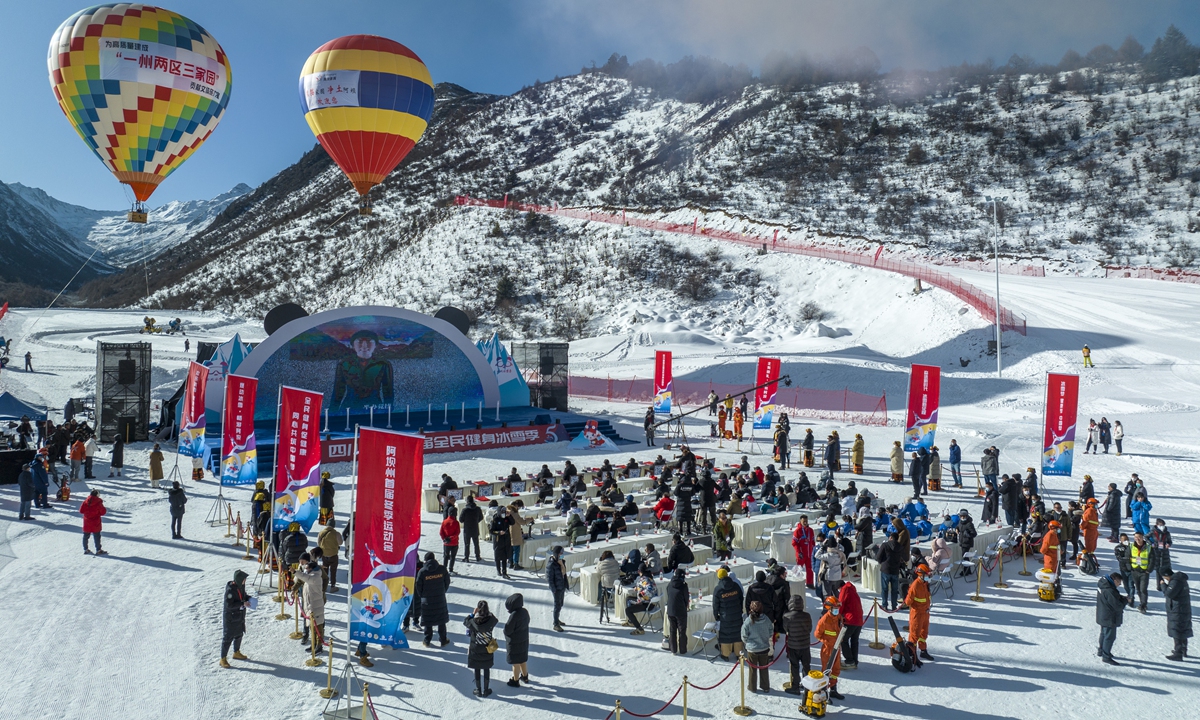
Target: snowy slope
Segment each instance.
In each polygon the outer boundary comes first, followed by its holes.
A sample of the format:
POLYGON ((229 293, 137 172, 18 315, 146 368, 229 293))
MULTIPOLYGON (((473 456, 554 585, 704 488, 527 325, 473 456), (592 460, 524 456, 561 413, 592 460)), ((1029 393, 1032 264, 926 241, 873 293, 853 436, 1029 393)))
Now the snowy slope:
MULTIPOLYGON (((781 338, 763 315, 742 341, 683 312, 669 299, 652 297, 637 307, 637 331, 608 321, 572 346, 572 373, 648 376, 656 348, 676 351, 676 376, 748 383, 756 354, 775 353, 802 386, 888 391, 892 407, 890 427, 841 427, 866 437, 867 475, 855 479, 893 503, 904 499, 906 486, 888 483, 886 449, 900 436, 903 384, 910 361, 934 362, 944 373, 938 445, 953 437, 962 444, 969 490, 935 493, 931 510, 968 508, 979 518, 973 466, 985 445, 1001 447, 1002 473, 1037 464, 1045 371, 1079 371, 1079 347, 1092 346, 1097 367, 1084 374, 1080 415, 1124 422, 1126 454, 1078 456, 1074 478, 1045 481, 1045 495, 1066 502, 1086 472, 1100 489, 1138 471, 1176 538, 1172 564, 1200 582, 1200 504, 1194 492, 1200 383, 1194 368, 1197 288, 1153 281, 1053 277, 1004 279, 1003 297, 1030 319, 1028 337, 1006 337, 1004 378, 985 359, 958 366, 961 350, 986 336, 986 328, 935 291, 912 296, 901 279, 861 269, 778 267, 790 293, 811 293, 852 334, 841 338, 781 338)), ((93 486, 106 497, 105 558, 82 556, 76 502, 37 513, 35 522, 0 526, 0 554, 14 557, 0 572, 7 593, 2 616, 24 624, 24 639, 10 651, 13 681, 0 686, 0 702, 13 716, 209 718, 213 717, 318 718, 324 703, 315 695, 325 668, 310 669, 265 595, 249 619, 245 651, 252 659, 227 672, 216 667, 222 586, 237 568, 252 568, 217 530, 201 524, 217 490, 210 481, 192 489, 181 543, 168 540, 166 499, 145 481, 146 445, 126 449, 127 480, 107 480, 103 456, 93 486), (28 622, 44 613, 49 576, 57 600, 74 608, 69 620, 28 622), (70 671, 71 692, 46 692, 44 680, 70 671)), ((848 699, 831 707, 830 716, 933 719, 1059 717, 1123 718, 1136 706, 1163 718, 1190 717, 1199 694, 1194 658, 1181 665, 1161 659, 1170 650, 1161 594, 1151 590, 1149 615, 1127 613, 1115 647, 1122 668, 1104 667, 1095 656, 1094 580, 1068 570, 1065 596, 1053 605, 1037 601, 1033 582, 1005 566, 1006 591, 991 587, 997 577, 984 577, 982 605, 966 599, 975 586, 959 581, 954 598, 934 597, 930 649, 937 660, 913 675, 900 676, 889 666, 885 652, 870 650, 871 626, 863 633, 860 669, 843 671, 840 689, 848 699)), ((718 683, 728 667, 699 657, 673 658, 659 649, 660 634, 632 637, 620 626, 596 624, 596 609, 568 593, 564 634, 552 632, 546 580, 526 572, 498 582, 489 563, 461 565, 450 590, 451 648, 419 648, 402 651, 372 649, 377 666, 360 674, 371 683, 380 717, 605 718, 617 697, 634 712, 649 713, 671 697, 684 673, 698 686, 718 683), (489 700, 472 698, 459 622, 480 598, 499 608, 510 592, 523 592, 532 616, 531 687, 504 687, 508 669, 500 652, 489 700)), ((27 342, 41 373, 4 372, 0 385, 25 400, 55 406, 94 383, 94 339, 135 340, 139 312, 55 311, 37 325, 27 342)), ((600 461, 556 446, 429 458, 426 478, 447 472, 461 481, 573 459, 591 465, 600 461)), ((211 312, 183 314, 194 339, 261 338, 253 323, 211 312)), ((159 396, 181 379, 186 361, 180 338, 153 338, 159 396)), ((737 699, 735 676, 715 691, 689 690, 689 716, 727 718, 737 699)), ((778 691, 783 676, 776 665, 770 695, 746 698, 760 716, 797 717, 795 699, 778 691)), ((628 437, 637 437, 641 406, 578 402, 584 412, 610 418, 628 437)), ((345 526, 350 469, 334 465, 339 527, 345 526)), ((38 313, 19 309, 0 325, 7 336, 26 335, 38 313)), ((334 637, 344 638, 345 594, 331 595, 327 614, 334 637)), ((696 439, 694 446, 726 463, 743 454, 696 439)), ((423 515, 423 545, 439 549, 437 517, 423 515)), ((0 487, 4 518, 12 518, 16 489, 0 487)), ((224 494, 245 514, 250 492, 231 488, 224 494)), ((1101 539, 1098 557, 1106 573, 1114 568, 1110 546, 1101 539)), ((612 461, 663 454, 630 446, 612 461)), ((703 417, 689 432, 698 439, 707 425, 703 417)), ((680 717, 679 700, 661 716, 680 717)), ((814 421, 818 435, 837 425, 814 421)), ((780 261, 776 255, 740 263, 780 261)), ((765 553, 738 553, 762 562, 765 553)))
POLYGON ((101 258, 90 257, 93 253, 57 224, 40 209, 23 198, 8 185, 0 183, 0 282, 23 283, 34 287, 52 288, 56 292, 74 278, 74 287, 112 270, 101 258))
POLYGON ((208 200, 174 201, 150 210, 148 223, 141 225, 127 223, 125 211, 99 211, 63 202, 52 197, 40 189, 12 183, 12 191, 40 210, 76 240, 80 249, 88 254, 98 248, 100 257, 115 267, 123 267, 147 257, 153 257, 171 248, 202 230, 233 201, 252 190, 248 185, 239 184, 227 192, 208 200))

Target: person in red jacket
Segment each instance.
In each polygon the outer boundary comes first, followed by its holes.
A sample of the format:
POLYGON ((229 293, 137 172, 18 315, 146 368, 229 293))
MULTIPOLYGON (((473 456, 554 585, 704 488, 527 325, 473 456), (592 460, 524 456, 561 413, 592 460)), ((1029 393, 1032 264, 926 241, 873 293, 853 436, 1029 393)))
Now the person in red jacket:
POLYGON ((815 533, 809 525, 808 515, 802 515, 793 532, 792 544, 795 552, 796 564, 805 568, 806 576, 806 586, 811 589, 814 585, 812 562, 815 545, 815 533))
POLYGON ((93 554, 89 548, 89 537, 95 537, 96 555, 108 555, 106 551, 102 550, 101 543, 102 517, 107 511, 99 495, 99 490, 92 490, 88 498, 81 504, 80 511, 83 516, 83 545, 85 554, 93 554))
POLYGON ((842 668, 853 669, 857 668, 859 638, 864 622, 864 617, 862 603, 855 587, 852 583, 848 582, 841 587, 838 597, 845 631, 842 642, 842 668))
POLYGON ((443 564, 449 572, 453 573, 459 545, 459 535, 462 527, 457 518, 457 510, 451 506, 440 527, 440 533, 443 543, 443 564))
POLYGON ((658 500, 654 507, 653 512, 656 519, 656 525, 662 525, 668 523, 671 519, 673 515, 675 507, 675 500, 667 494, 658 500))

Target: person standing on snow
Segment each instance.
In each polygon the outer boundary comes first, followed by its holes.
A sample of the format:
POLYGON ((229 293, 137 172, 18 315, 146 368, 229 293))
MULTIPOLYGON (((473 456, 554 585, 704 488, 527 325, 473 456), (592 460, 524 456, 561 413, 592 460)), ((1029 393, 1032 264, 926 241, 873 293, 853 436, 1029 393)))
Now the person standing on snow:
POLYGON ((31 479, 34 496, 32 501, 37 508, 49 508, 48 496, 49 478, 45 463, 47 457, 44 447, 38 453, 30 464, 31 479))
POLYGON ((929 632, 930 596, 927 580, 930 571, 927 565, 921 564, 916 568, 915 577, 909 587, 905 600, 905 604, 910 609, 909 624, 909 641, 918 647, 920 657, 928 662, 935 659, 927 652, 927 641, 929 632))
POLYGON ((440 529, 440 534, 443 544, 443 564, 449 573, 453 574, 458 548, 461 526, 458 521, 455 509, 451 508, 442 522, 440 529))
POLYGON ((1085 344, 1082 349, 1083 361, 1083 368, 1090 368, 1094 367, 1093 363, 1091 359, 1091 352, 1089 347, 1085 344))
POLYGON ((463 562, 470 562, 470 554, 472 545, 474 545, 477 562, 482 562, 479 539, 480 535, 480 525, 483 520, 483 511, 476 503, 473 496, 468 496, 463 509, 459 515, 464 553, 463 562))
POLYGON ((247 573, 238 569, 234 574, 234 579, 227 584, 224 595, 222 621, 223 619, 223 634, 221 646, 221 658, 219 664, 221 668, 231 668, 227 655, 231 645, 234 651, 233 658, 237 660, 248 660, 249 658, 240 651, 242 640, 245 633, 245 612, 251 603, 251 599, 245 588, 245 582, 248 577, 247 573))
POLYGON ((1112 438, 1116 447, 1116 455, 1121 457, 1123 450, 1123 440, 1124 434, 1123 427, 1120 421, 1114 421, 1112 432, 1112 438))
POLYGON ((1096 454, 1100 444, 1100 431, 1094 419, 1090 419, 1088 428, 1086 434, 1086 444, 1084 454, 1088 454, 1089 450, 1092 454, 1096 454))
POLYGON ((1118 537, 1121 521, 1122 491, 1118 489, 1115 483, 1110 483, 1108 493, 1103 504, 1105 526, 1110 530, 1108 541, 1116 543, 1118 537))
POLYGON ((18 477, 18 482, 20 494, 19 516, 19 520, 28 520, 32 519, 30 512, 32 504, 35 498, 36 494, 34 487, 32 465, 35 463, 30 463, 23 467, 18 477))
MULTIPOLYGON (((1147 540, 1143 533, 1137 532, 1134 537, 1134 541, 1129 547, 1129 552, 1132 584, 1140 599, 1139 612, 1146 615, 1148 604, 1148 587, 1150 570, 1156 563, 1154 547, 1147 540)), ((1132 592, 1129 598, 1129 603, 1132 608, 1134 601, 1132 592)))
POLYGON ((98 444, 94 434, 89 434, 84 446, 85 451, 84 464, 84 479, 95 479, 93 472, 93 466, 94 458, 98 449, 98 444))
POLYGON ((513 676, 506 682, 509 687, 519 687, 521 682, 530 683, 527 664, 528 659, 530 628, 530 618, 528 610, 523 607, 523 595, 518 592, 509 596, 505 602, 505 608, 509 614, 503 629, 506 642, 506 660, 512 667, 513 676))
POLYGON ((709 410, 709 416, 715 416, 717 413, 717 409, 719 398, 715 392, 710 390, 710 392, 707 398, 707 402, 709 410))
POLYGON ((120 435, 114 436, 112 455, 110 463, 110 472, 108 477, 113 477, 115 472, 116 477, 121 477, 123 466, 123 454, 125 441, 120 435))
POLYGON ((800 671, 805 677, 811 670, 811 660, 810 638, 813 632, 812 618, 804 608, 804 597, 798 594, 790 597, 788 610, 783 616, 783 623, 786 633, 787 656, 790 670, 790 682, 785 689, 786 694, 803 695, 800 671))
POLYGON ((1128 599, 1117 590, 1117 584, 1122 582, 1123 578, 1120 572, 1115 572, 1099 579, 1096 609, 1096 621, 1100 628, 1100 633, 1098 653, 1104 663, 1111 665, 1119 665, 1112 656, 1112 650, 1117 634, 1117 630, 1123 622, 1123 613, 1128 599))
POLYGON ((654 437, 655 429, 654 431, 655 415, 653 407, 647 409, 644 418, 644 427, 647 446, 655 446, 654 437))
POLYGON ((948 454, 948 460, 952 476, 954 487, 959 488, 963 486, 962 482, 961 465, 961 447, 957 444, 956 439, 951 439, 948 454))
POLYGON ((1108 454, 1110 445, 1112 441, 1112 427, 1106 417, 1102 417, 1097 426, 1099 431, 1099 442, 1103 447, 1103 453, 1108 454))
POLYGON ((32 363, 32 357, 31 352, 27 351, 24 356, 24 370, 27 372, 33 372, 32 363))
POLYGON ((95 555, 108 555, 101 547, 102 516, 106 514, 107 510, 100 497, 98 490, 92 489, 88 498, 81 504, 80 512, 83 516, 83 545, 85 554, 89 555, 93 554, 89 547, 89 538, 94 537, 96 548, 95 555))
POLYGON ((741 629, 741 637, 746 649, 747 663, 751 665, 748 676, 748 690, 753 693, 761 691, 765 694, 770 692, 769 679, 769 666, 772 660, 773 623, 760 600, 754 600, 749 603, 748 614, 743 621, 741 629))
POLYGON ((338 592, 337 581, 337 570, 339 562, 338 551, 342 543, 343 538, 336 528, 336 521, 334 517, 330 516, 325 526, 320 532, 317 539, 317 546, 322 550, 321 561, 325 571, 323 581, 325 588, 334 593, 338 592))
POLYGON ((1172 653, 1165 658, 1174 661, 1182 661, 1187 654, 1188 640, 1193 634, 1190 594, 1187 574, 1166 569, 1158 584, 1166 599, 1166 612, 1168 624, 1168 636, 1174 640, 1174 648, 1172 653))
POLYGON ((980 462, 980 471, 983 476, 984 482, 999 491, 997 484, 997 479, 999 475, 998 462, 998 457, 992 448, 986 448, 980 462))
POLYGON ((446 596, 451 581, 449 572, 442 566, 437 563, 434 553, 426 552, 423 567, 417 574, 413 591, 421 597, 421 618, 424 631, 423 645, 427 648, 431 647, 434 629, 437 628, 441 646, 445 647, 450 644, 446 627, 449 617, 446 596))
POLYGON ((1160 588, 1164 579, 1171 569, 1170 549, 1172 544, 1171 533, 1166 527, 1164 518, 1158 518, 1154 529, 1148 538, 1155 548, 1155 563, 1154 568, 1156 576, 1156 583, 1160 588))
POLYGON ((844 624, 845 632, 841 645, 843 661, 843 666, 847 669, 857 669, 858 663, 859 637, 865 620, 861 600, 853 583, 848 582, 840 589, 838 597, 840 608, 840 613, 844 624))
POLYGON ((152 488, 158 489, 160 480, 164 478, 163 466, 164 456, 160 448, 159 444, 156 443, 149 457, 150 483, 152 488))
POLYGON ((173 482, 173 486, 168 492, 168 498, 170 510, 172 539, 183 539, 182 532, 182 521, 185 510, 185 506, 187 502, 187 498, 178 480, 173 482))
POLYGON ((813 634, 821 645, 820 659, 822 668, 829 667, 829 698, 837 700, 846 699, 838 690, 838 679, 840 674, 841 664, 838 642, 838 638, 842 625, 839 604, 837 598, 833 595, 826 597, 824 604, 825 612, 818 622, 813 634))
POLYGON ((1150 512, 1152 509, 1152 504, 1148 499, 1144 491, 1139 490, 1130 506, 1132 517, 1132 523, 1136 532, 1140 534, 1148 536, 1150 533, 1150 512))
POLYGON ((1099 524, 1098 501, 1093 497, 1088 500, 1079 522, 1079 530, 1082 537, 1085 555, 1095 553, 1099 532, 1099 524))
POLYGON ((555 545, 552 550, 550 559, 547 561, 545 570, 548 585, 553 597, 552 626, 556 632, 565 632, 560 616, 569 584, 565 563, 562 559, 564 548, 560 545, 555 545))
POLYGON ((802 447, 804 455, 803 460, 804 467, 814 467, 815 463, 814 454, 813 456, 815 439, 811 428, 807 428, 805 436, 802 442, 802 447))

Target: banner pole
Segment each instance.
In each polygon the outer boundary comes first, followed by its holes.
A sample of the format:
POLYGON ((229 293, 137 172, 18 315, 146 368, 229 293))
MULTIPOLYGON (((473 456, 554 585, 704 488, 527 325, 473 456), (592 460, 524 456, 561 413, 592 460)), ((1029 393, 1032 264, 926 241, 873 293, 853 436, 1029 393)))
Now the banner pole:
POLYGON ((496 414, 495 418, 496 422, 500 422, 500 415, 501 403, 498 399, 496 407, 496 414))
POLYGON ((460 424, 465 424, 465 401, 461 401, 461 413, 460 424))
POLYGON ((444 413, 443 424, 448 425, 448 402, 444 404, 444 413))
POLYGON ((387 429, 392 430, 392 408, 389 404, 387 414, 387 429))
MULTIPOLYGON (((351 612, 354 583, 353 579, 355 538, 357 528, 356 513, 356 506, 358 475, 358 458, 359 428, 356 424, 354 431, 352 462, 352 482, 350 504, 350 521, 347 590, 347 621, 346 664, 348 669, 351 664, 351 627, 352 619, 351 612)), ((352 696, 352 689, 350 677, 347 676, 347 694, 348 698, 352 696)))
MULTIPOLYGON (((279 426, 280 422, 282 386, 277 389, 277 401, 276 422, 274 438, 273 464, 269 494, 271 501, 268 525, 267 548, 263 556, 267 558, 269 572, 269 584, 274 575, 274 567, 278 560, 274 552, 273 536, 274 532, 274 514, 280 446, 279 426)), ((279 591, 276 596, 282 595, 282 585, 281 580, 277 585, 279 591)))
POLYGON ((346 412, 346 419, 345 430, 349 432, 350 426, 350 409, 351 408, 347 407, 346 412))
POLYGON ((406 419, 405 426, 406 428, 410 427, 410 412, 411 406, 406 404, 406 419))
POLYGON ((482 424, 482 415, 483 405, 482 401, 479 401, 478 408, 478 422, 482 424))

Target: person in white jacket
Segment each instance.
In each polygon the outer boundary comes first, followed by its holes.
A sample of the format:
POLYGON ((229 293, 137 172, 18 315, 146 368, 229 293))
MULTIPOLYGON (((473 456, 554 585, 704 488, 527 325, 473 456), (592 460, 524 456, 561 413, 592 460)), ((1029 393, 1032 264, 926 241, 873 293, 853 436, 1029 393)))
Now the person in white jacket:
POLYGON ((938 531, 931 544, 932 552, 930 558, 930 564, 934 573, 941 572, 949 567, 952 557, 950 549, 942 531, 938 531))
POLYGON ((90 435, 85 443, 85 454, 84 463, 85 479, 94 479, 93 470, 93 466, 94 458, 98 449, 98 444, 95 435, 90 435))
POLYGON ((1122 425, 1120 421, 1114 421, 1112 431, 1112 438, 1116 447, 1116 455, 1122 455, 1122 443, 1124 434, 1122 425))
POLYGON ((823 590, 823 596, 837 596, 840 589, 844 583, 843 578, 846 562, 846 557, 838 545, 837 541, 830 537, 825 540, 824 549, 816 558, 821 564, 819 575, 824 583, 823 590))
MULTIPOLYGON (((310 561, 304 569, 298 569, 294 574, 294 579, 302 584, 300 594, 303 608, 309 619, 308 622, 315 625, 316 629, 313 641, 317 646, 317 655, 323 643, 325 621, 324 613, 325 605, 325 599, 322 575, 318 565, 314 562, 310 561)), ((309 639, 309 625, 305 624, 304 638, 309 639)), ((310 648, 306 645, 303 651, 311 652, 310 648)))

